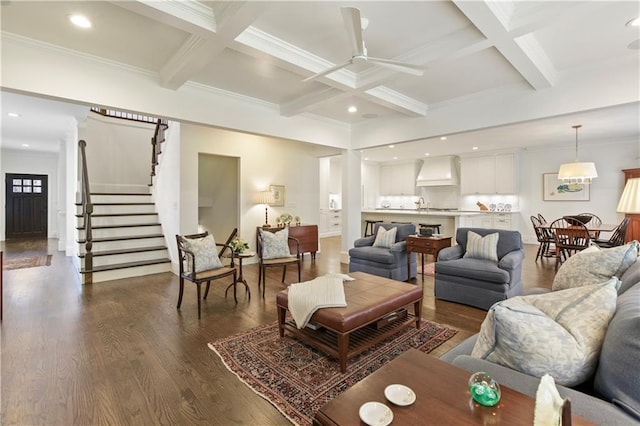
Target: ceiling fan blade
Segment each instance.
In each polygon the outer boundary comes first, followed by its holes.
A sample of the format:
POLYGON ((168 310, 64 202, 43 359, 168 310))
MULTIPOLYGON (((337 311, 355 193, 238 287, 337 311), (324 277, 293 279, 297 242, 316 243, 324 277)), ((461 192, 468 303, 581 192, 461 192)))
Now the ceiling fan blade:
POLYGON ((305 82, 316 79, 325 75, 327 75, 347 66, 351 65, 354 61, 350 60, 346 62, 329 68, 323 71, 306 78, 301 81, 305 82))
POLYGON ((341 7, 344 22, 352 49, 352 56, 365 56, 362 34, 361 18, 359 9, 351 7, 341 7))
POLYGON ((402 72, 414 75, 421 76, 424 74, 425 68, 422 66, 407 63, 384 59, 380 58, 368 57, 366 61, 376 64, 402 72))

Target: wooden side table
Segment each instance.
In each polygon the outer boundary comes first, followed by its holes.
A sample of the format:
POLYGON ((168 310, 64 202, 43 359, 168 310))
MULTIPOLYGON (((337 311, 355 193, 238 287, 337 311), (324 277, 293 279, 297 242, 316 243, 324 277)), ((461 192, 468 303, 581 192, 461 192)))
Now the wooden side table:
POLYGON ((451 246, 451 237, 432 237, 408 236, 406 239, 407 265, 408 272, 410 273, 410 253, 414 252, 421 253, 422 278, 424 278, 424 254, 430 254, 437 260, 438 252, 444 248, 451 246))
MULTIPOLYGON (((246 281, 243 276, 243 258, 250 258, 256 255, 256 252, 250 251, 245 251, 241 253, 232 252, 227 256, 232 256, 238 260, 238 272, 239 274, 237 278, 236 284, 241 282, 245 285, 246 291, 248 294, 250 300, 251 294, 250 289, 246 281)), ((225 299, 229 288, 234 284, 230 284, 225 291, 225 299)))

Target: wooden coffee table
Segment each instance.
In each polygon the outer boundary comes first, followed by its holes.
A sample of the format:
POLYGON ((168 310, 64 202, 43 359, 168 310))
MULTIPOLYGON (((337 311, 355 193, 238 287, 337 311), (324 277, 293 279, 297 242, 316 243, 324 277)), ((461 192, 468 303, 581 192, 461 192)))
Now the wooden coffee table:
MULTIPOLYGON (((473 401, 468 390, 467 383, 471 373, 418 350, 410 349, 323 406, 316 414, 313 421, 314 425, 362 425, 359 415, 359 407, 366 402, 373 401, 384 403, 392 410, 394 417, 392 424, 405 425, 430 424, 437 425, 466 425, 475 424, 532 425, 533 421, 535 402, 533 398, 501 385, 501 400, 495 407, 483 407, 473 401), (386 400, 383 389, 390 384, 402 384, 411 388, 416 394, 416 402, 409 406, 397 406, 386 400)), ((572 414, 572 425, 593 425, 589 421, 572 414)))
POLYGON ((420 325, 423 295, 423 289, 415 285, 389 279, 361 272, 348 274, 356 280, 344 282, 344 287, 347 306, 339 308, 323 308, 316 311, 310 321, 322 327, 318 331, 307 328, 298 329, 293 320, 287 321, 286 316, 288 308, 288 290, 280 291, 277 295, 277 306, 280 337, 284 336, 285 329, 306 343, 319 349, 326 353, 339 359, 341 372, 345 373, 347 359, 367 349, 404 328, 414 324, 419 329, 420 325), (409 315, 402 309, 410 305, 414 306, 414 315, 409 315))

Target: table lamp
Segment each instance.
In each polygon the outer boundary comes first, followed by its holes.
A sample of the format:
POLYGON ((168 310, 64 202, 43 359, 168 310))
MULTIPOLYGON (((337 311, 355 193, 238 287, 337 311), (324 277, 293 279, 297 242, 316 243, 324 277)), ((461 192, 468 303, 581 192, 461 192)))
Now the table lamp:
POLYGON ((630 219, 630 225, 627 234, 628 238, 624 240, 632 239, 631 240, 640 238, 640 235, 634 235, 638 228, 632 224, 640 219, 640 178, 629 178, 627 181, 624 189, 619 201, 616 211, 624 214, 630 219))
POLYGON ((269 190, 266 190, 259 193, 259 204, 264 204, 265 206, 265 223, 262 227, 269 228, 270 226, 268 222, 268 206, 274 202, 274 199, 273 192, 269 190))

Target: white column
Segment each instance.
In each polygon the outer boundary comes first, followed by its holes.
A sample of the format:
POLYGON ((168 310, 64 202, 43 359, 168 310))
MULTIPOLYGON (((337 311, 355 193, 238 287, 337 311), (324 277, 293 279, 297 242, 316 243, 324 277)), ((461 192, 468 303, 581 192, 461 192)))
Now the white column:
POLYGON ((341 263, 349 263, 348 250, 353 247, 354 240, 361 237, 361 156, 359 150, 347 150, 342 153, 342 237, 341 263))

